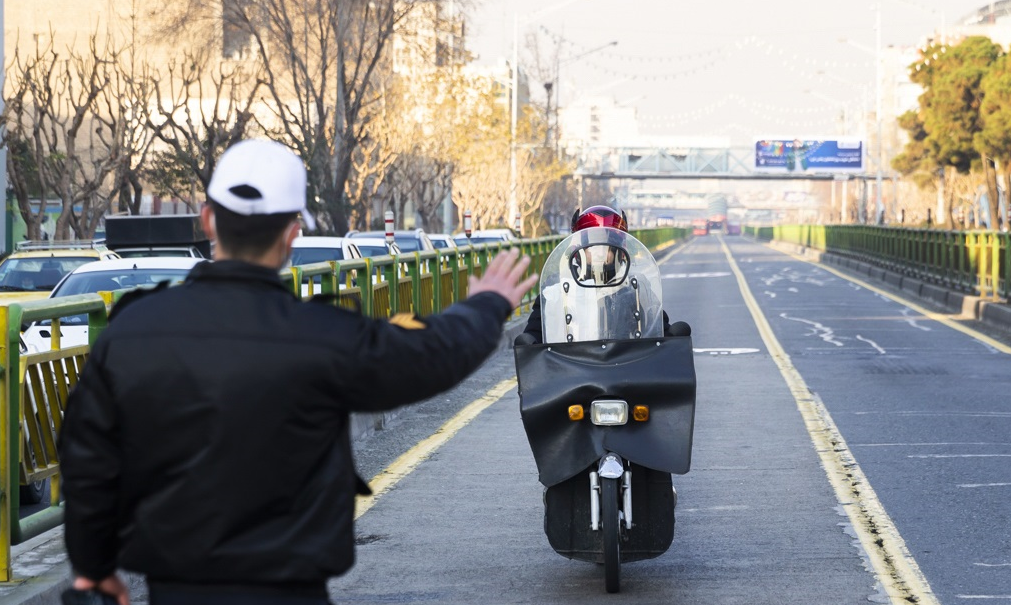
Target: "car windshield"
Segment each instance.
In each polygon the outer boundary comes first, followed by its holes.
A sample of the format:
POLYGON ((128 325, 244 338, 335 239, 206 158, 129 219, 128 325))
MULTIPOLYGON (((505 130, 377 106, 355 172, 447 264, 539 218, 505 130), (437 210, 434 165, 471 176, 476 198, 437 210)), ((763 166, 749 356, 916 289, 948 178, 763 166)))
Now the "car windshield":
POLYGON ((363 257, 372 257, 389 255, 388 249, 384 246, 359 245, 358 247, 363 257))
POLYGON ((63 277, 81 265, 97 260, 93 255, 82 257, 49 257, 9 258, 0 265, 0 291, 45 291, 52 290, 63 277))
MULTIPOLYGON (((150 287, 164 281, 175 284, 184 280, 190 270, 182 268, 151 268, 141 269, 126 268, 119 270, 93 271, 70 275, 51 296, 53 298, 146 286, 150 287)), ((87 325, 87 315, 83 314, 61 318, 61 325, 87 325)), ((39 325, 48 325, 49 321, 44 319, 39 325)))
POLYGON ((435 248, 442 249, 450 247, 450 240, 442 239, 432 239, 432 242, 435 248))
POLYGON ((395 237, 395 240, 402 252, 412 252, 420 250, 421 246, 421 242, 420 239, 412 237, 395 237))
POLYGON ((303 265, 321 262, 344 260, 343 251, 339 248, 303 248, 294 248, 292 252, 292 265, 303 265))
POLYGON ((469 243, 475 245, 487 243, 505 243, 504 238, 497 236, 474 236, 470 238, 456 238, 457 243, 465 244, 469 243))
MULTIPOLYGON (((297 266, 323 262, 344 260, 343 250, 339 248, 326 247, 314 248, 301 248, 293 248, 291 260, 292 265, 297 266)), ((317 285, 321 285, 321 276, 316 275, 312 279, 313 283, 317 285)), ((346 272, 341 271, 338 278, 340 284, 345 281, 346 272)), ((309 279, 304 279, 302 283, 308 283, 309 279)))

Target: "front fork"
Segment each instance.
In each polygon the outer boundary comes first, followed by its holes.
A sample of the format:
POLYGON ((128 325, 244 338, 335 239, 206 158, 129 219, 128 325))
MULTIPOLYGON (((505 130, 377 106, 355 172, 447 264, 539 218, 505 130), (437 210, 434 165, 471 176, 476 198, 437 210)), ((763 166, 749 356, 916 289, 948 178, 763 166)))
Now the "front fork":
POLYGON ((625 469, 625 465, 621 457, 613 453, 608 453, 598 461, 598 471, 590 471, 590 497, 591 531, 599 531, 601 527, 600 520, 600 478, 621 479, 622 508, 621 512, 626 530, 632 530, 632 504, 631 471, 625 469))

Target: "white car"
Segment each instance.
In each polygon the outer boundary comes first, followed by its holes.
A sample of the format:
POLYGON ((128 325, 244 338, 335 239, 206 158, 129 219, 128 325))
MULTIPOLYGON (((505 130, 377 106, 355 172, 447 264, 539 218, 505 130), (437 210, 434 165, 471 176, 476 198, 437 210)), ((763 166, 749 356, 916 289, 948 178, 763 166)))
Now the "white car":
MULTIPOLYGON (((425 252, 435 250, 434 242, 431 241, 429 235, 423 230, 419 228, 411 230, 397 230, 393 231, 394 241, 401 250, 407 252, 413 252, 418 251, 425 252)), ((365 232, 351 231, 347 236, 357 241, 360 239, 368 239, 385 238, 385 231, 369 231, 365 232)))
MULTIPOLYGON (((183 281, 191 269, 204 259, 188 257, 147 257, 110 260, 88 263, 79 267, 65 276, 51 293, 49 299, 81 294, 141 287, 152 287, 163 281, 175 284, 183 281)), ((60 343, 64 347, 88 344, 88 318, 85 314, 61 318, 60 343)), ((30 325, 22 337, 28 352, 39 352, 51 349, 51 321, 43 320, 30 325)))
MULTIPOLYGON (((292 266, 298 266, 330 261, 357 260, 363 257, 356 243, 345 237, 305 236, 299 236, 294 239, 291 261, 292 266)), ((319 294, 321 287, 321 276, 314 276, 312 280, 314 284, 313 294, 319 294)), ((301 287, 303 298, 309 296, 309 280, 305 279, 301 287)), ((339 287, 345 287, 346 276, 343 271, 339 276, 339 287)))
POLYGON ((451 235, 445 234, 428 234, 429 237, 433 245, 436 249, 440 249, 450 251, 457 248, 457 244, 451 235))
POLYGON ((510 229, 490 229, 484 230, 473 231, 469 239, 465 234, 458 234, 453 238, 458 246, 462 246, 470 244, 475 245, 489 243, 505 243, 519 241, 510 229))
POLYGON ((386 242, 385 237, 371 237, 357 236, 352 239, 357 246, 363 257, 372 257, 388 255, 398 255, 402 254, 401 248, 395 241, 391 243, 386 242))

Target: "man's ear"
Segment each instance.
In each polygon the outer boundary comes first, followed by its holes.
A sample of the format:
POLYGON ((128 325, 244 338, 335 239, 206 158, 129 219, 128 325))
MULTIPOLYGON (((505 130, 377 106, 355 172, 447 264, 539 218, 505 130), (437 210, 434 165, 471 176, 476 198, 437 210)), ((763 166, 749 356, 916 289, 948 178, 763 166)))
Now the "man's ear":
POLYGON ((204 204, 201 209, 200 214, 201 224, 205 232, 210 240, 215 241, 217 240, 216 231, 216 223, 214 213, 210 205, 211 204, 204 204))
POLYGON ((285 250, 290 254, 293 244, 294 239, 300 235, 301 231, 301 226, 300 221, 296 220, 289 224, 289 225, 285 232, 284 238, 285 250))

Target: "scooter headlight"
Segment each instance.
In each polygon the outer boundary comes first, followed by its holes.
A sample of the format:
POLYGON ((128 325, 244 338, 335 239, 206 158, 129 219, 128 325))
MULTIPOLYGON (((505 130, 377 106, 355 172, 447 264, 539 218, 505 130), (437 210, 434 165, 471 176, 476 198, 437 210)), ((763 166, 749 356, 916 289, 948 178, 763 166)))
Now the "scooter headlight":
POLYGON ((626 424, 628 419, 628 403, 622 400, 599 400, 591 403, 591 420, 593 424, 604 426, 613 426, 626 424))

